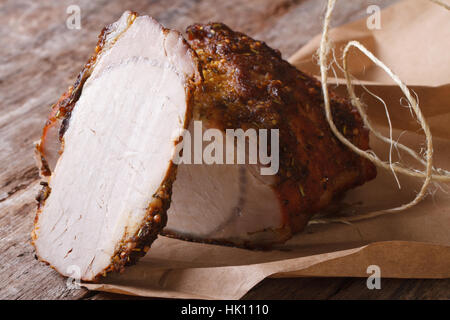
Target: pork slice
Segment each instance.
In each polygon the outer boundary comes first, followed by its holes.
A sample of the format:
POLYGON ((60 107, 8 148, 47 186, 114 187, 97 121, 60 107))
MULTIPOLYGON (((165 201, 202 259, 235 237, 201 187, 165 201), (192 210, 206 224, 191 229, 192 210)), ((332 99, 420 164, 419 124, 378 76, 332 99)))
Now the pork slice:
MULTIPOLYGON (((192 163, 194 158, 194 148, 191 148, 191 164, 180 163, 178 167, 177 178, 173 185, 172 201, 168 213, 168 223, 163 231, 164 235, 190 240, 240 246, 267 246, 290 238, 290 233, 285 227, 286 218, 283 213, 278 197, 274 189, 277 179, 275 175, 261 175, 261 164, 228 164, 224 163, 216 164, 198 164, 192 163)), ((188 131, 193 142, 196 133, 192 121, 188 131)), ((234 141, 228 140, 225 133, 221 132, 224 143, 223 155, 226 153, 226 144, 234 141)), ((207 129, 217 129, 217 127, 204 127, 201 134, 205 134, 207 129)), ((238 152, 236 142, 233 147, 235 156, 238 152)), ((249 149, 247 140, 245 150, 249 149)), ((205 151, 205 142, 201 151, 205 151)))
POLYGON ((48 263, 63 275, 70 276, 76 271, 82 280, 91 281, 110 271, 119 271, 145 253, 166 223, 166 212, 170 204, 171 190, 177 169, 172 161, 175 154, 175 146, 191 117, 191 91, 200 78, 194 54, 179 33, 164 28, 152 18, 125 12, 118 21, 103 30, 95 54, 88 62, 75 83, 54 106, 37 148, 42 174, 46 178, 43 189, 38 198, 39 202, 32 238, 39 259, 48 263))

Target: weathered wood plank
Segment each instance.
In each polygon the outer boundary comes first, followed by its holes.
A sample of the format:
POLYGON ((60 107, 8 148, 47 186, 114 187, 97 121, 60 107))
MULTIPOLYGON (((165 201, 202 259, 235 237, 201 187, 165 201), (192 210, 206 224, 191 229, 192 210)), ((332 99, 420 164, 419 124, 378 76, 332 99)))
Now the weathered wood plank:
MULTIPOLYGON (((196 22, 221 21, 266 42, 281 51, 286 58, 319 32, 325 1, 309 0, 235 0, 221 1, 199 0, 110 1, 106 0, 98 1, 81 0, 76 2, 81 7, 82 26, 81 30, 70 30, 65 26, 66 9, 73 1, 45 1, 13 0, 2 2, 0 9, 0 19, 3 23, 0 32, 2 42, 0 60, 0 273, 0 298, 35 298, 50 299, 55 298, 78 299, 93 296, 84 290, 68 290, 64 280, 48 267, 36 262, 29 238, 35 211, 34 196, 38 187, 37 170, 34 165, 32 144, 39 136, 50 106, 73 81, 77 73, 92 52, 99 32, 102 27, 118 18, 125 8, 152 15, 168 27, 184 30, 187 25, 196 22)), ((397 299, 420 298, 449 298, 450 280, 384 280, 385 286, 381 291, 367 291, 364 279, 267 279, 247 294, 245 298, 284 298, 288 299, 307 298, 393 298, 397 299)), ((379 4, 383 6, 394 1, 385 0, 373 1, 339 1, 334 18, 334 26, 364 16, 368 4, 379 4)), ((94 297, 99 299, 112 296, 101 293, 94 297)))

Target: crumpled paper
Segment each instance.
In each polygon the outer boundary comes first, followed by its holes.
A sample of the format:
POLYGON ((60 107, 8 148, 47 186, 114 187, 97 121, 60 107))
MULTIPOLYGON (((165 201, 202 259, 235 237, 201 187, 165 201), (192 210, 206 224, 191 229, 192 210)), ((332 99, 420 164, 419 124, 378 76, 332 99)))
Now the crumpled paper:
MULTIPOLYGON (((148 254, 135 265, 127 268, 123 274, 111 274, 100 283, 82 283, 87 289, 154 297, 210 299, 239 299, 266 277, 301 277, 305 276, 338 277, 346 276, 363 277, 368 276, 367 269, 370 265, 380 266, 382 277, 401 278, 450 278, 450 184, 435 185, 430 188, 430 195, 416 207, 406 211, 352 223, 313 224, 285 244, 268 251, 254 251, 230 247, 188 242, 160 236, 155 242, 148 254)), ((330 34, 336 58, 339 63, 343 47, 349 40, 358 40, 394 71, 418 95, 420 106, 430 125, 433 134, 435 166, 450 169, 450 54, 450 12, 428 1, 402 1, 381 12, 381 29, 368 30, 365 19, 332 30, 330 34)), ((419 126, 406 107, 400 91, 385 74, 355 49, 350 57, 351 73, 359 80, 355 82, 356 92, 368 106, 370 118, 377 129, 388 135, 386 115, 382 104, 362 89, 362 85, 386 101, 394 129, 394 137, 403 143, 420 151, 425 141, 419 126)), ((379 169, 377 178, 361 187, 348 192, 342 202, 329 210, 340 216, 362 213, 391 208, 410 201, 421 187, 421 180, 399 175, 400 189, 391 172, 379 169)), ((315 55, 321 36, 317 36, 291 57, 290 62, 299 68, 314 75, 320 74, 315 55)), ((389 146, 371 136, 371 147, 382 159, 388 159, 389 146)), ((337 79, 332 79, 331 87, 344 96, 347 91, 342 83, 343 73, 335 66, 337 79)), ((393 158, 421 169, 420 165, 402 153, 401 160, 394 149, 393 158)))

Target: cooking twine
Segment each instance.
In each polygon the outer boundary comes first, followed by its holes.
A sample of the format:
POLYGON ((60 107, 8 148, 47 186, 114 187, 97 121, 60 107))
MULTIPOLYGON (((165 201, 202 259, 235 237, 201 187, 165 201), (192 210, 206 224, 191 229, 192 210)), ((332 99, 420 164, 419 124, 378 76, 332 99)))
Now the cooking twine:
MULTIPOLYGON (((314 219, 310 221, 311 224, 337 222, 348 224, 352 221, 357 221, 387 214, 401 212, 416 205, 426 197, 427 190, 431 181, 450 182, 450 172, 446 170, 433 167, 433 150, 432 135, 428 124, 422 113, 417 101, 412 95, 408 88, 393 71, 377 58, 366 48, 359 41, 352 41, 348 42, 344 49, 343 56, 343 70, 345 74, 346 84, 351 103, 359 112, 365 125, 371 133, 378 138, 385 142, 390 144, 391 150, 394 144, 399 148, 406 152, 425 166, 424 172, 413 169, 407 168, 400 164, 392 163, 390 156, 389 162, 382 161, 378 156, 371 151, 360 149, 349 141, 337 128, 332 118, 329 94, 327 82, 328 78, 328 56, 330 51, 331 45, 329 38, 329 27, 336 0, 328 0, 323 27, 319 50, 319 61, 323 95, 326 118, 332 131, 339 141, 345 145, 357 154, 369 160, 378 167, 392 171, 394 175, 398 173, 413 177, 424 178, 424 181, 420 190, 412 201, 398 207, 342 218, 330 218, 314 219), (400 143, 392 141, 392 129, 389 114, 387 107, 385 109, 390 128, 390 137, 385 137, 381 133, 374 129, 369 120, 363 104, 356 95, 351 80, 351 76, 348 70, 348 55, 349 51, 352 47, 356 48, 366 55, 372 62, 385 71, 400 88, 405 96, 409 104, 408 106, 414 113, 425 134, 426 142, 426 151, 424 159, 412 149, 400 143)), ((450 6, 440 0, 429 0, 449 10, 450 6)))

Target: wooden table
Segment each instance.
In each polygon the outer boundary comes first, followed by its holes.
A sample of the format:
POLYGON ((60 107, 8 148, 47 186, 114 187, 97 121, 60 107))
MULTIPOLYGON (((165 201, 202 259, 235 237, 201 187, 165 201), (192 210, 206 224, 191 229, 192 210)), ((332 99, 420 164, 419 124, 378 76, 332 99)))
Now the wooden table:
MULTIPOLYGON (((168 27, 184 30, 192 22, 222 21, 233 28, 265 41, 270 45, 281 50, 284 57, 288 57, 320 31, 325 1, 311 0, 208 0, 156 0, 150 1, 114 0, 42 1, 20 0, 2 1, 0 3, 0 52, 0 267, 0 299, 93 299, 128 298, 124 296, 78 290, 68 290, 64 279, 51 269, 35 260, 29 237, 36 208, 34 197, 38 188, 38 172, 33 160, 33 142, 38 139, 50 106, 73 81, 78 71, 93 51, 98 33, 103 26, 117 19, 124 10, 128 9, 153 16, 168 27), (77 4, 81 10, 81 29, 70 29, 66 26, 67 6, 77 4)), ((377 299, 382 298, 397 299, 450 298, 450 280, 410 280, 382 279, 382 290, 368 290, 365 284, 366 279, 340 278, 341 279, 267 279, 250 291, 245 297, 251 299, 343 299, 350 298, 377 299)), ((383 7, 394 1, 341 0, 336 9, 334 26, 366 16, 367 5, 377 4, 383 7)))

